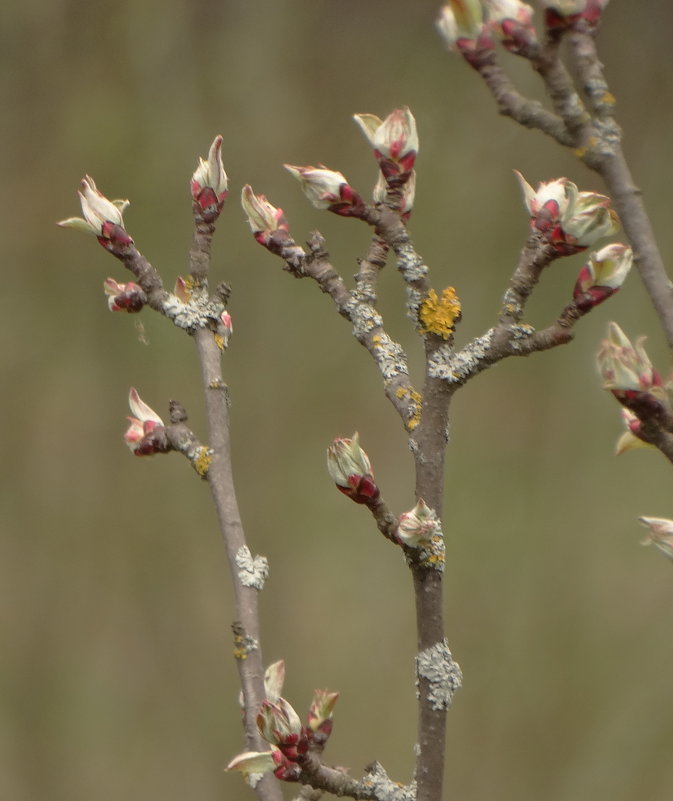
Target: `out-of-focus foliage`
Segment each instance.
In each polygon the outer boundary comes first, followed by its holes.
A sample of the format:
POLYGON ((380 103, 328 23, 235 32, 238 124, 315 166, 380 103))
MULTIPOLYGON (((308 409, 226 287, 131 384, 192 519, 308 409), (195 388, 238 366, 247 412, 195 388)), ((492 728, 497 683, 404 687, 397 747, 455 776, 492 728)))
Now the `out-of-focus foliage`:
MULTIPOLYGON (((350 114, 411 106, 421 139, 416 202, 410 229, 439 289, 454 284, 464 305, 458 343, 489 327, 528 229, 513 167, 535 182, 565 175, 584 189, 604 189, 569 153, 499 117, 475 74, 444 50, 432 24, 439 3, 396 0, 121 0, 113 5, 72 0, 9 0, 0 12, 3 302, 2 329, 3 532, 0 542, 0 798, 16 801, 110 801, 245 798, 246 789, 221 769, 241 746, 235 668, 230 651, 231 593, 207 489, 179 456, 134 459, 122 442, 129 385, 162 414, 170 397, 182 400, 198 433, 204 433, 198 372, 191 341, 148 312, 136 317, 109 314, 101 285, 108 275, 125 280, 119 266, 93 240, 56 228, 55 221, 79 212, 75 188, 87 171, 109 197, 130 197, 126 227, 169 284, 184 271, 191 232, 189 177, 218 132, 232 192, 215 237, 214 277, 231 282, 235 333, 224 362, 231 389, 237 483, 251 546, 271 559, 271 574, 262 601, 266 662, 286 658, 288 697, 297 708, 308 705, 315 686, 341 691, 328 757, 357 771, 377 757, 397 779, 409 778, 416 728, 413 685, 414 621, 409 578, 399 552, 377 534, 366 513, 336 493, 324 469, 324 449, 334 436, 359 431, 385 498, 398 513, 413 506, 411 468, 405 438, 367 355, 313 284, 293 280, 252 240, 236 198, 245 181, 285 210, 298 242, 317 226, 327 236, 334 262, 349 277, 369 238, 363 225, 313 210, 281 165, 325 163, 365 194, 376 179, 375 163, 350 114)), ((649 333, 648 352, 667 369, 662 340, 635 272, 620 293, 583 321, 571 346, 487 371, 461 392, 454 403, 447 480, 447 613, 450 644, 466 675, 450 716, 447 791, 452 798, 665 801, 673 796, 671 700, 673 577, 667 560, 638 547, 637 515, 672 516, 669 467, 657 453, 610 454, 621 427, 617 405, 599 389, 593 354, 612 317, 632 336, 649 333)), ((667 256, 673 248, 670 207, 672 77, 670 67, 671 4, 612 2, 599 41, 626 133, 626 148, 667 256)), ((568 301, 582 256, 556 262, 531 304, 531 323, 543 324, 568 301)), ((417 339, 404 318, 400 280, 392 267, 382 278, 382 307, 390 332, 419 357, 417 339)), ((507 61, 527 92, 538 92, 535 78, 510 56, 507 61)))

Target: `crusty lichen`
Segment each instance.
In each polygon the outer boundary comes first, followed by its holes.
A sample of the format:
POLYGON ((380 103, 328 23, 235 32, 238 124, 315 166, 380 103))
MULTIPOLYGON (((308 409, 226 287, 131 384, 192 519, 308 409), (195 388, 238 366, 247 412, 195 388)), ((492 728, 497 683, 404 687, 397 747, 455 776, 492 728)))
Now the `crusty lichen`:
POLYGON ((238 568, 238 577, 242 585, 249 587, 253 587, 258 590, 262 589, 269 572, 269 565, 266 557, 258 555, 253 558, 252 554, 247 546, 243 545, 238 550, 235 556, 235 561, 238 568))
POLYGON ((384 380, 391 380, 401 375, 408 375, 408 369, 406 355, 402 347, 391 339, 383 330, 382 332, 373 335, 372 340, 373 346, 372 353, 381 374, 384 380))
POLYGON ((433 535, 426 541, 424 541, 417 546, 417 559, 419 563, 425 566, 436 570, 441 573, 444 569, 445 561, 445 546, 443 536, 441 531, 433 535))
POLYGON ((446 638, 418 654, 416 658, 417 685, 417 697, 420 697, 420 678, 424 679, 428 682, 427 697, 434 710, 446 710, 451 704, 453 696, 462 685, 462 673, 459 665, 453 659, 446 638))
POLYGON ((433 377, 447 380, 451 383, 462 384, 473 375, 483 369, 483 364, 492 346, 495 329, 490 329, 485 335, 478 337, 457 353, 454 353, 452 348, 444 346, 431 355, 428 364, 428 374, 433 377))
POLYGON ((376 799, 380 801, 414 801, 416 797, 416 789, 415 782, 407 786, 391 780, 383 767, 379 762, 374 762, 367 770, 366 774, 360 783, 367 790, 371 789, 376 799))
POLYGON ((185 303, 179 299, 176 295, 169 293, 163 302, 162 307, 164 314, 178 327, 191 333, 218 321, 224 309, 224 305, 220 301, 208 299, 204 294, 200 295, 193 293, 189 302, 185 303))
POLYGON ((259 645, 258 641, 249 635, 239 632, 235 632, 234 637, 234 647, 233 654, 236 659, 245 661, 250 653, 258 649, 259 645))
POLYGON ((353 324, 353 332, 355 337, 360 341, 364 339, 366 335, 374 329, 383 326, 383 321, 381 315, 369 304, 358 302, 353 299, 347 305, 348 315, 353 324))
POLYGON ((192 459, 192 464, 196 472, 201 478, 205 478, 212 462, 213 454, 213 450, 205 446, 201 446, 197 450, 192 459))
POLYGON ((416 428, 420 421, 422 408, 422 394, 411 388, 403 386, 398 388, 394 393, 399 399, 408 401, 408 415, 406 421, 406 429, 411 432, 416 428))
POLYGON ((433 333, 447 340, 454 331, 456 323, 461 319, 461 303, 453 287, 448 287, 443 290, 440 298, 434 289, 430 289, 427 296, 422 303, 419 310, 420 331, 424 333, 433 333))

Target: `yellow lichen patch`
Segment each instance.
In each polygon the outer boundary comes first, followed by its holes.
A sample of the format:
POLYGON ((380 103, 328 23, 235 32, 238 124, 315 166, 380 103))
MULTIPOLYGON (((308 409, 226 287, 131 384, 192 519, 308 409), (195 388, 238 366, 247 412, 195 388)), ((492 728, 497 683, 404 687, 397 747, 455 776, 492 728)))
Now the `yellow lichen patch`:
POLYGON ((606 104, 614 105, 616 102, 615 96, 609 91, 605 91, 601 97, 601 101, 606 104))
POLYGON ((586 145, 578 147, 574 151, 575 157, 582 158, 591 150, 598 144, 598 140, 595 136, 590 138, 586 145))
POLYGON ((204 478, 207 474, 209 468, 212 462, 212 450, 204 446, 199 448, 197 453, 192 462, 194 468, 200 477, 204 478))
POLYGON ((425 566, 430 567, 440 572, 444 571, 445 557, 445 547, 442 535, 436 534, 431 537, 429 541, 422 550, 419 561, 425 566))
POLYGON ((419 318, 422 332, 435 334, 445 339, 449 338, 453 332, 456 324, 459 320, 461 315, 461 304, 453 286, 443 289, 441 299, 432 288, 421 305, 419 312, 419 318))
POLYGON ((395 391, 396 398, 409 400, 408 416, 406 426, 408 431, 412 431, 416 428, 420 421, 422 404, 422 394, 410 388, 402 386, 395 391))
POLYGON ((214 338, 217 346, 220 351, 223 351, 225 347, 225 341, 224 337, 219 334, 214 334, 214 338))
POLYGON ((234 636, 234 647, 233 654, 236 659, 241 660, 245 660, 252 649, 250 638, 242 634, 236 633, 234 636))

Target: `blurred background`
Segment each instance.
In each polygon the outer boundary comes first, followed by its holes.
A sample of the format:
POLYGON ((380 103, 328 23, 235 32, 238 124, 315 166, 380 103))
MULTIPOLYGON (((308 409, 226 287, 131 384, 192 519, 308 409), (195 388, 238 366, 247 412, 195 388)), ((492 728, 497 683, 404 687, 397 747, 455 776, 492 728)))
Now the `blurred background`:
MULTIPOLYGON (((239 499, 251 548, 270 559, 271 573, 262 600, 265 661, 287 660, 286 696, 302 711, 317 686, 341 692, 327 758, 359 775, 366 762, 380 758, 394 779, 409 780, 415 743, 414 616, 410 579, 400 554, 376 532, 367 513, 336 492, 324 469, 324 449, 334 436, 359 431, 385 497, 397 513, 413 506, 412 462, 396 415, 385 399, 374 365, 314 283, 294 280, 251 238, 237 199, 246 181, 285 211, 298 242, 318 227, 327 238, 334 265, 350 280, 370 236, 364 226, 313 209, 281 165, 326 163, 366 193, 376 178, 375 162, 351 115, 410 105, 420 130, 417 199, 409 229, 437 287, 456 286, 465 310, 456 341, 461 345, 491 326, 528 227, 513 167, 534 184, 565 174, 584 189, 603 190, 599 180, 553 143, 500 117, 476 74, 444 49, 432 25, 440 3, 428 0, 120 0, 113 4, 67 0, 8 0, 0 10, 3 303, 2 308, 2 536, 0 546, 0 801, 207 801, 253 797, 238 776, 222 772, 242 744, 230 631, 233 612, 227 568, 207 488, 179 456, 133 459, 123 442, 129 385, 162 414, 170 397, 184 402, 196 433, 206 434, 193 342, 155 315, 108 314, 101 283, 108 276, 126 280, 121 268, 94 240, 56 227, 55 221, 79 213, 77 182, 88 172, 108 197, 128 197, 127 228, 169 286, 185 271, 192 228, 188 178, 218 132, 232 191, 215 238, 213 278, 231 282, 234 336, 224 360, 231 392, 234 452, 239 499)), ((572 345, 488 370, 460 392, 454 402, 446 484, 446 613, 449 643, 466 676, 449 716, 446 799, 663 801, 673 797, 672 565, 654 550, 641 549, 637 515, 673 516, 669 467, 659 453, 611 454, 621 428, 618 405, 599 387, 593 356, 611 318, 631 336, 648 334, 648 352, 665 373, 670 368, 662 336, 635 271, 622 292, 582 321, 572 345)), ((612 1, 599 40, 636 180, 642 188, 666 259, 673 249, 670 202, 673 108, 670 38, 673 10, 664 0, 635 3, 612 1)), ((545 326, 565 304, 583 260, 580 255, 554 264, 531 301, 529 323, 545 326)), ((389 332, 407 348, 419 383, 420 343, 404 316, 402 283, 392 264, 381 283, 381 307, 389 332)), ((523 90, 539 97, 539 83, 513 56, 505 62, 523 90)))

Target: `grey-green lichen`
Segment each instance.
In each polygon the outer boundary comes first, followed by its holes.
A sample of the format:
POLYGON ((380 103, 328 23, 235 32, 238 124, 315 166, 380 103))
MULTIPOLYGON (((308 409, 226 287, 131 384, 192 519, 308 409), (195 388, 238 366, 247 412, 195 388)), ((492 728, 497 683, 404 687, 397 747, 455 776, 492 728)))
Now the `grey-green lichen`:
POLYGON ((419 316, 419 309, 425 297, 425 293, 411 286, 407 286, 407 294, 406 309, 407 317, 417 324, 419 316))
POLYGON ((482 365, 492 345, 494 333, 494 329, 490 329, 485 335, 476 338, 456 354, 448 344, 440 348, 430 357, 428 367, 428 374, 435 378, 445 379, 450 383, 462 384, 471 376, 483 369, 482 365))
POLYGON ((373 793, 378 801, 415 801, 416 797, 416 789, 415 782, 409 785, 405 785, 392 781, 388 776, 382 765, 378 762, 374 762, 367 770, 365 777, 360 782, 362 786, 368 790, 371 789, 373 793))
POLYGON ((420 677, 428 681, 427 697, 434 710, 446 710, 451 704, 454 693, 462 686, 462 673, 459 665, 453 659, 446 638, 425 650, 416 656, 417 688, 417 697, 420 697, 420 677))
POLYGON ((510 335, 509 344, 513 352, 515 352, 522 349, 522 342, 526 341, 535 333, 535 329, 533 326, 526 324, 521 324, 510 327, 510 335))
POLYGON ((258 650, 259 644, 256 639, 249 635, 241 633, 237 633, 234 637, 234 649, 233 653, 235 658, 241 660, 245 660, 251 652, 258 650))
POLYGON ((251 553, 248 547, 244 545, 239 548, 236 554, 235 559, 238 570, 238 578, 244 586, 253 587, 258 590, 262 589, 269 572, 269 567, 267 557, 257 555, 253 558, 251 553))
POLYGON ((208 299, 205 295, 200 297, 194 295, 190 301, 184 304, 176 295, 169 293, 167 297, 163 302, 163 310, 166 316, 179 328, 192 332, 219 320, 220 316, 224 310, 224 305, 219 301, 208 299))
POLYGON ((416 558, 419 563, 427 567, 429 567, 441 573, 444 571, 445 561, 445 548, 444 539, 441 530, 434 534, 427 540, 422 541, 416 546, 417 550, 416 558))
POLYGON ((348 317, 353 324, 353 335, 360 341, 364 339, 366 335, 374 329, 383 326, 383 321, 381 315, 369 304, 357 302, 353 298, 346 306, 348 317))
POLYGON ((384 379, 389 380, 401 375, 408 375, 408 369, 406 355, 402 347, 391 339, 383 330, 373 336, 372 340, 373 344, 373 355, 375 360, 384 379))
POLYGON ((428 268, 420 257, 414 250, 410 243, 406 243, 398 248, 396 252, 399 271, 402 273, 404 280, 411 283, 416 282, 426 277, 428 273, 428 268))

